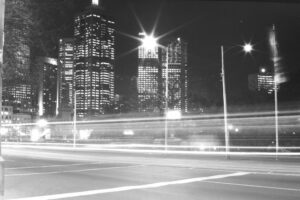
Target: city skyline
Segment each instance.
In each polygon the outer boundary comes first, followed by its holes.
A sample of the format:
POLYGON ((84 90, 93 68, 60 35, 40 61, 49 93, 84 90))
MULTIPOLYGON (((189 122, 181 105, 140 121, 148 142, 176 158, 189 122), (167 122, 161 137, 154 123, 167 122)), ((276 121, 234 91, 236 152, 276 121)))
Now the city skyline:
POLYGON ((45 199, 108 199, 141 200, 146 199, 177 200, 212 199, 234 200, 300 199, 300 50, 300 0, 77 0, 0 0, 0 99, 0 199, 30 200, 45 199))
MULTIPOLYGON (((251 2, 244 3, 232 2, 226 5, 222 3, 217 5, 212 2, 199 2, 189 1, 185 3, 179 0, 174 2, 170 1, 163 2, 157 1, 152 2, 124 1, 112 0, 114 1, 94 1, 84 2, 74 5, 74 10, 64 13, 74 21, 74 17, 81 13, 85 13, 84 9, 89 10, 99 4, 104 8, 106 14, 112 16, 117 23, 112 30, 116 32, 116 36, 108 46, 113 45, 112 51, 113 57, 113 71, 109 72, 109 93, 100 95, 109 95, 109 101, 114 103, 115 90, 121 99, 125 96, 136 95, 134 91, 128 92, 127 85, 131 79, 138 76, 138 47, 142 44, 136 39, 137 31, 144 31, 158 37, 159 43, 170 38, 181 38, 189 44, 187 56, 187 65, 189 69, 189 94, 184 94, 190 99, 196 99, 199 107, 222 106, 221 98, 220 65, 220 55, 219 48, 221 44, 227 49, 233 49, 225 55, 227 87, 230 91, 228 95, 229 104, 247 103, 251 94, 248 88, 248 75, 257 72, 261 65, 273 66, 268 43, 268 31, 272 25, 276 23, 276 35, 278 32, 278 41, 284 74, 290 78, 288 82, 283 84, 280 91, 286 95, 279 95, 280 98, 300 97, 297 92, 286 92, 294 89, 293 85, 298 83, 296 78, 297 70, 294 63, 299 62, 295 59, 296 51, 286 56, 285 45, 289 44, 289 51, 296 48, 290 44, 291 39, 287 40, 287 36, 282 31, 282 27, 287 26, 284 22, 290 18, 280 18, 282 14, 292 7, 292 4, 286 4, 279 12, 279 3, 273 3, 257 7, 251 2), (254 53, 250 56, 244 56, 237 47, 251 41, 254 45, 254 53), (254 23, 254 16, 247 9, 256 9, 258 17, 263 20, 252 30, 254 23), (188 14, 183 10, 180 18, 173 14, 182 6, 191 10, 188 14), (125 11, 120 13, 120 6, 113 6, 117 4, 124 5, 125 11), (264 11, 273 10, 275 14, 271 16, 264 11), (209 23, 202 26, 204 19, 209 19, 209 23), (239 15, 240 21, 230 20, 239 15), (228 11, 237 9, 236 13, 232 14, 228 11), (120 17, 127 12, 128 18, 120 17), (149 8, 145 13, 141 13, 147 6, 149 8), (209 13, 213 10, 218 12, 214 14, 209 13), (171 6, 166 7, 165 3, 171 6), (126 21, 128 26, 124 26, 126 21)), ((60 34, 60 38, 69 37, 70 28, 64 27, 66 31, 60 34)), ((72 84, 69 76, 69 98, 70 107, 71 90, 72 84)), ((85 92, 78 96, 83 97, 89 96, 85 92)), ((294 31, 289 35, 294 36, 298 31, 294 31)), ((293 20, 293 8, 290 12, 293 20)), ((59 41, 54 45, 59 47, 59 41)), ((56 101, 62 101, 61 96, 56 101)), ((106 101, 106 105, 113 104, 106 101)), ((87 105, 82 104, 85 110, 87 105)), ((59 52, 57 48, 56 57, 59 52)), ((74 28, 72 23, 70 27, 74 28)), ((103 87, 107 88, 104 83, 103 87)), ((57 25, 57 29, 61 26, 57 25)))
MULTIPOLYGON (((117 88, 116 86, 117 93, 127 95, 129 90, 125 87, 133 76, 137 76, 137 51, 131 51, 140 45, 140 42, 129 37, 126 35, 135 36, 140 32, 143 31, 140 26, 141 23, 147 33, 151 33, 156 23, 156 30, 154 34, 158 36, 170 32, 166 37, 181 37, 190 43, 189 50, 189 65, 192 73, 191 82, 191 91, 200 96, 205 96, 209 99, 221 99, 221 95, 219 90, 220 86, 215 84, 219 80, 220 68, 220 55, 219 48, 221 44, 228 48, 251 41, 254 45, 255 50, 252 56, 244 57, 237 48, 226 55, 226 59, 228 75, 228 87, 233 91, 243 96, 244 91, 248 89, 247 82, 247 78, 248 74, 256 72, 261 65, 271 65, 270 52, 268 45, 268 29, 275 23, 279 35, 278 39, 283 58, 284 69, 290 77, 290 82, 285 84, 288 89, 294 89, 293 85, 298 85, 297 76, 299 62, 297 58, 297 47, 295 39, 297 42, 299 30, 297 20, 297 9, 299 5, 291 3, 286 4, 282 4, 275 2, 268 3, 260 2, 256 3, 252 2, 229 2, 183 1, 179 0, 175 1, 138 1, 134 0, 128 1, 125 0, 121 1, 117 0, 107 1, 103 0, 102 3, 107 11, 118 20, 117 31, 118 37, 116 41, 116 75, 121 78, 116 80, 117 88), (235 84, 236 80, 242 84, 235 84), (208 95, 206 91, 212 91, 208 95), (180 16, 175 13, 180 13, 180 16)), ((73 8, 66 13, 68 17, 65 22, 90 2, 88 1, 74 1, 73 8)), ((68 36, 72 35, 72 30, 68 26, 64 26, 64 36, 68 36)), ((287 99, 300 96, 296 91, 283 96, 287 99)))

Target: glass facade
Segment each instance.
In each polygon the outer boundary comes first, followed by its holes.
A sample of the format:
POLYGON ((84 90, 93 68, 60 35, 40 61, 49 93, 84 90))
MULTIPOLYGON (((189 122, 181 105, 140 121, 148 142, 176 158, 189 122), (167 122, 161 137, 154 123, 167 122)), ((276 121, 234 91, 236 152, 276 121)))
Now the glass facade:
POLYGON ((157 46, 149 49, 143 46, 139 47, 138 57, 139 61, 138 72, 138 87, 139 109, 141 111, 150 111, 161 110, 165 108, 166 98, 166 80, 167 52, 168 50, 168 108, 174 110, 178 110, 182 112, 187 112, 188 108, 188 98, 187 100, 188 85, 187 52, 187 43, 178 38, 167 43, 166 48, 161 48, 157 46))
POLYGON ((38 100, 39 112, 39 116, 52 117, 57 115, 57 74, 58 76, 57 60, 52 58, 43 57, 38 59, 39 71, 39 81, 38 100))
POLYGON ((161 74, 160 59, 160 55, 158 47, 150 48, 150 49, 144 46, 139 46, 138 51, 138 79, 137 81, 138 95, 139 111, 144 112, 148 111, 150 112, 154 111, 158 111, 160 106, 160 95, 161 89, 160 91, 161 74))
POLYGON ((14 112, 17 113, 33 113, 32 98, 32 89, 31 84, 21 83, 15 83, 17 84, 9 85, 5 85, 3 89, 3 105, 9 105, 13 106, 14 112))
POLYGON ((273 93, 274 89, 274 75, 269 73, 264 73, 266 74, 258 74, 257 77, 258 83, 257 90, 260 91, 267 91, 268 95, 269 94, 273 93))
MULTIPOLYGON (((272 94, 274 91, 275 86, 274 83, 274 74, 270 72, 267 71, 266 68, 260 68, 260 69, 259 73, 254 74, 250 74, 248 77, 248 86, 250 90, 255 91, 260 91, 265 92, 269 94, 272 94)), ((276 87, 279 89, 279 86, 276 87)))
POLYGON ((105 16, 100 8, 96 6, 92 6, 83 13, 79 15, 75 18, 74 41, 74 75, 75 83, 77 113, 78 117, 94 116, 105 113, 107 109, 114 101, 114 92, 115 90, 114 81, 115 40, 115 22, 112 18, 105 16))
POLYGON ((168 108, 174 110, 178 110, 182 112, 188 112, 188 77, 187 54, 187 43, 180 38, 176 38, 178 39, 172 40, 167 44, 167 48, 163 52, 162 61, 163 59, 162 72, 162 83, 163 95, 165 98, 166 86, 166 67, 168 63, 168 103, 168 108), (166 56, 168 55, 168 62, 166 56), (166 52, 168 50, 168 54, 166 52))
MULTIPOLYGON (((9 19, 7 19, 6 24, 9 27, 5 30, 10 30, 4 34, 10 34, 6 36, 12 50, 4 57, 13 57, 14 61, 13 62, 9 61, 7 66, 14 69, 13 73, 3 77, 3 104, 13 106, 14 112, 19 113, 33 113, 34 109, 32 105, 32 87, 30 77, 30 53, 31 55, 29 44, 29 27, 26 20, 18 20, 13 16, 9 19), (15 38, 13 40, 10 38, 15 38)), ((15 7, 21 7, 25 10, 29 9, 24 1, 11 0, 11 4, 15 7)))
POLYGON ((74 40, 71 38, 64 38, 59 40, 59 52, 58 65, 59 71, 58 69, 59 76, 58 74, 59 96, 59 107, 72 107, 73 103, 73 86, 74 78, 73 71, 74 65, 73 67, 74 59, 74 40))

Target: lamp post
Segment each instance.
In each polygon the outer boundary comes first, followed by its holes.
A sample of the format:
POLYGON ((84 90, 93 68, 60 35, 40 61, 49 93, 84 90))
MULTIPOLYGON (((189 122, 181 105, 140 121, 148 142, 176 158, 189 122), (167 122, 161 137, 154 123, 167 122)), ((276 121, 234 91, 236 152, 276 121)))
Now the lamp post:
MULTIPOLYGON (((166 68, 165 72, 166 76, 165 83, 165 119, 164 138, 164 146, 165 150, 167 150, 168 142, 168 102, 169 90, 168 86, 169 80, 169 53, 168 48, 169 47, 165 48, 161 47, 166 50, 166 64, 165 68, 166 68)), ((154 34, 148 35, 145 33, 143 33, 139 34, 144 36, 144 37, 141 41, 144 48, 149 51, 155 51, 155 47, 156 48, 161 45, 158 45, 157 42, 157 38, 156 38, 152 35, 154 34)))
POLYGON ((168 70, 169 72, 169 59, 168 46, 166 49, 166 69, 165 74, 166 72, 165 90, 165 142, 164 147, 165 145, 165 150, 167 150, 168 144, 168 98, 169 94, 168 90, 169 76, 168 70))
MULTIPOLYGON (((276 76, 274 73, 274 95, 275 117, 275 129, 276 145, 276 160, 278 160, 279 144, 279 140, 278 123, 278 88, 277 88, 278 86, 276 78, 276 76)), ((276 66, 275 64, 274 67, 276 66)))
POLYGON ((274 70, 273 76, 274 84, 274 101, 275 119, 275 128, 276 152, 276 160, 278 160, 279 144, 279 139, 278 120, 278 89, 279 79, 278 75, 279 63, 278 64, 279 59, 278 46, 276 38, 276 31, 275 26, 274 24, 269 34, 269 41, 271 48, 272 58, 274 70))
MULTIPOLYGON (((2 70, 3 64, 3 56, 4 38, 4 25, 5 7, 5 0, 0 0, 0 120, 2 117, 1 111, 2 109, 2 74, 3 68, 2 70)), ((2 155, 1 146, 2 148, 1 141, 1 136, 0 138, 0 200, 4 199, 4 160, 2 156, 2 155)), ((0 130, 1 128, 1 119, 0 121, 0 130)))
MULTIPOLYGON (((224 54, 224 47, 222 44, 221 49, 221 70, 222 82, 223 96, 223 100, 224 118, 224 126, 225 142, 225 146, 226 158, 229 159, 230 145, 229 140, 230 142, 230 137, 228 129, 228 120, 227 101, 226 85, 225 78, 225 73, 224 54)), ((253 50, 253 46, 250 44, 248 43, 243 46, 243 50, 245 53, 249 53, 253 50)))
POLYGON ((77 123, 76 125, 77 121, 77 108, 76 103, 77 105, 77 99, 76 97, 77 93, 75 89, 74 91, 74 106, 73 110, 74 108, 73 113, 73 148, 77 147, 76 146, 76 139, 77 127, 77 123))

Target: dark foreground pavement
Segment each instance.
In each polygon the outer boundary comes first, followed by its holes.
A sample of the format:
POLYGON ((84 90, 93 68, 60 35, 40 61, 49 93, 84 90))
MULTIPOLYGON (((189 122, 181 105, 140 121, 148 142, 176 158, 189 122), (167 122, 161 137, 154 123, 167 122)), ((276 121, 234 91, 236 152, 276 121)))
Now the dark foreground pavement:
POLYGON ((300 160, 276 160, 267 158, 255 159, 237 157, 227 160, 220 156, 186 155, 116 152, 108 151, 74 150, 49 150, 27 148, 5 147, 3 151, 5 162, 5 199, 28 199, 32 200, 55 199, 70 199, 137 200, 151 199, 160 200, 190 200, 194 199, 215 200, 240 200, 244 199, 251 200, 255 199, 262 200, 300 200, 300 160))

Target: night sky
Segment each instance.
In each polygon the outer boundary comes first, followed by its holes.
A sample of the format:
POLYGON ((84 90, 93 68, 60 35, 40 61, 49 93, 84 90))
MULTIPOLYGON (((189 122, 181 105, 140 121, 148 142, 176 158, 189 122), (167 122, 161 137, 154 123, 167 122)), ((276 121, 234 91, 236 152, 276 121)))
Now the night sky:
MULTIPOLYGON (((107 15, 111 15, 115 18, 118 30, 116 52, 117 52, 116 71, 117 80, 116 85, 117 93, 126 95, 129 91, 128 86, 130 78, 137 75, 137 51, 128 53, 140 43, 124 34, 136 36, 142 31, 137 20, 141 22, 146 31, 151 32, 157 20, 155 35, 160 35, 170 32, 167 37, 181 37, 188 42, 188 58, 189 72, 191 76, 190 83, 191 92, 200 96, 205 96, 209 99, 220 99, 222 94, 220 73, 221 69, 220 50, 220 45, 225 45, 225 49, 230 49, 225 55, 226 78, 228 85, 229 104, 230 98, 243 97, 248 92, 247 79, 248 74, 258 72, 259 66, 266 66, 272 69, 269 52, 268 41, 268 31, 274 23, 278 32, 279 51, 282 58, 281 64, 290 80, 282 86, 281 92, 284 100, 299 100, 300 94, 299 86, 300 78, 300 52, 299 48, 300 40, 300 3, 281 3, 269 1, 265 2, 257 1, 207 1, 184 0, 103 0, 107 15), (250 41, 254 44, 255 52, 250 55, 245 55, 238 46, 250 41)), ((75 3, 74 8, 68 10, 66 15, 71 22, 73 16, 90 3, 86 0, 73 0, 75 3)), ((68 22, 69 26, 61 36, 72 36, 73 30, 72 25, 68 22)))

